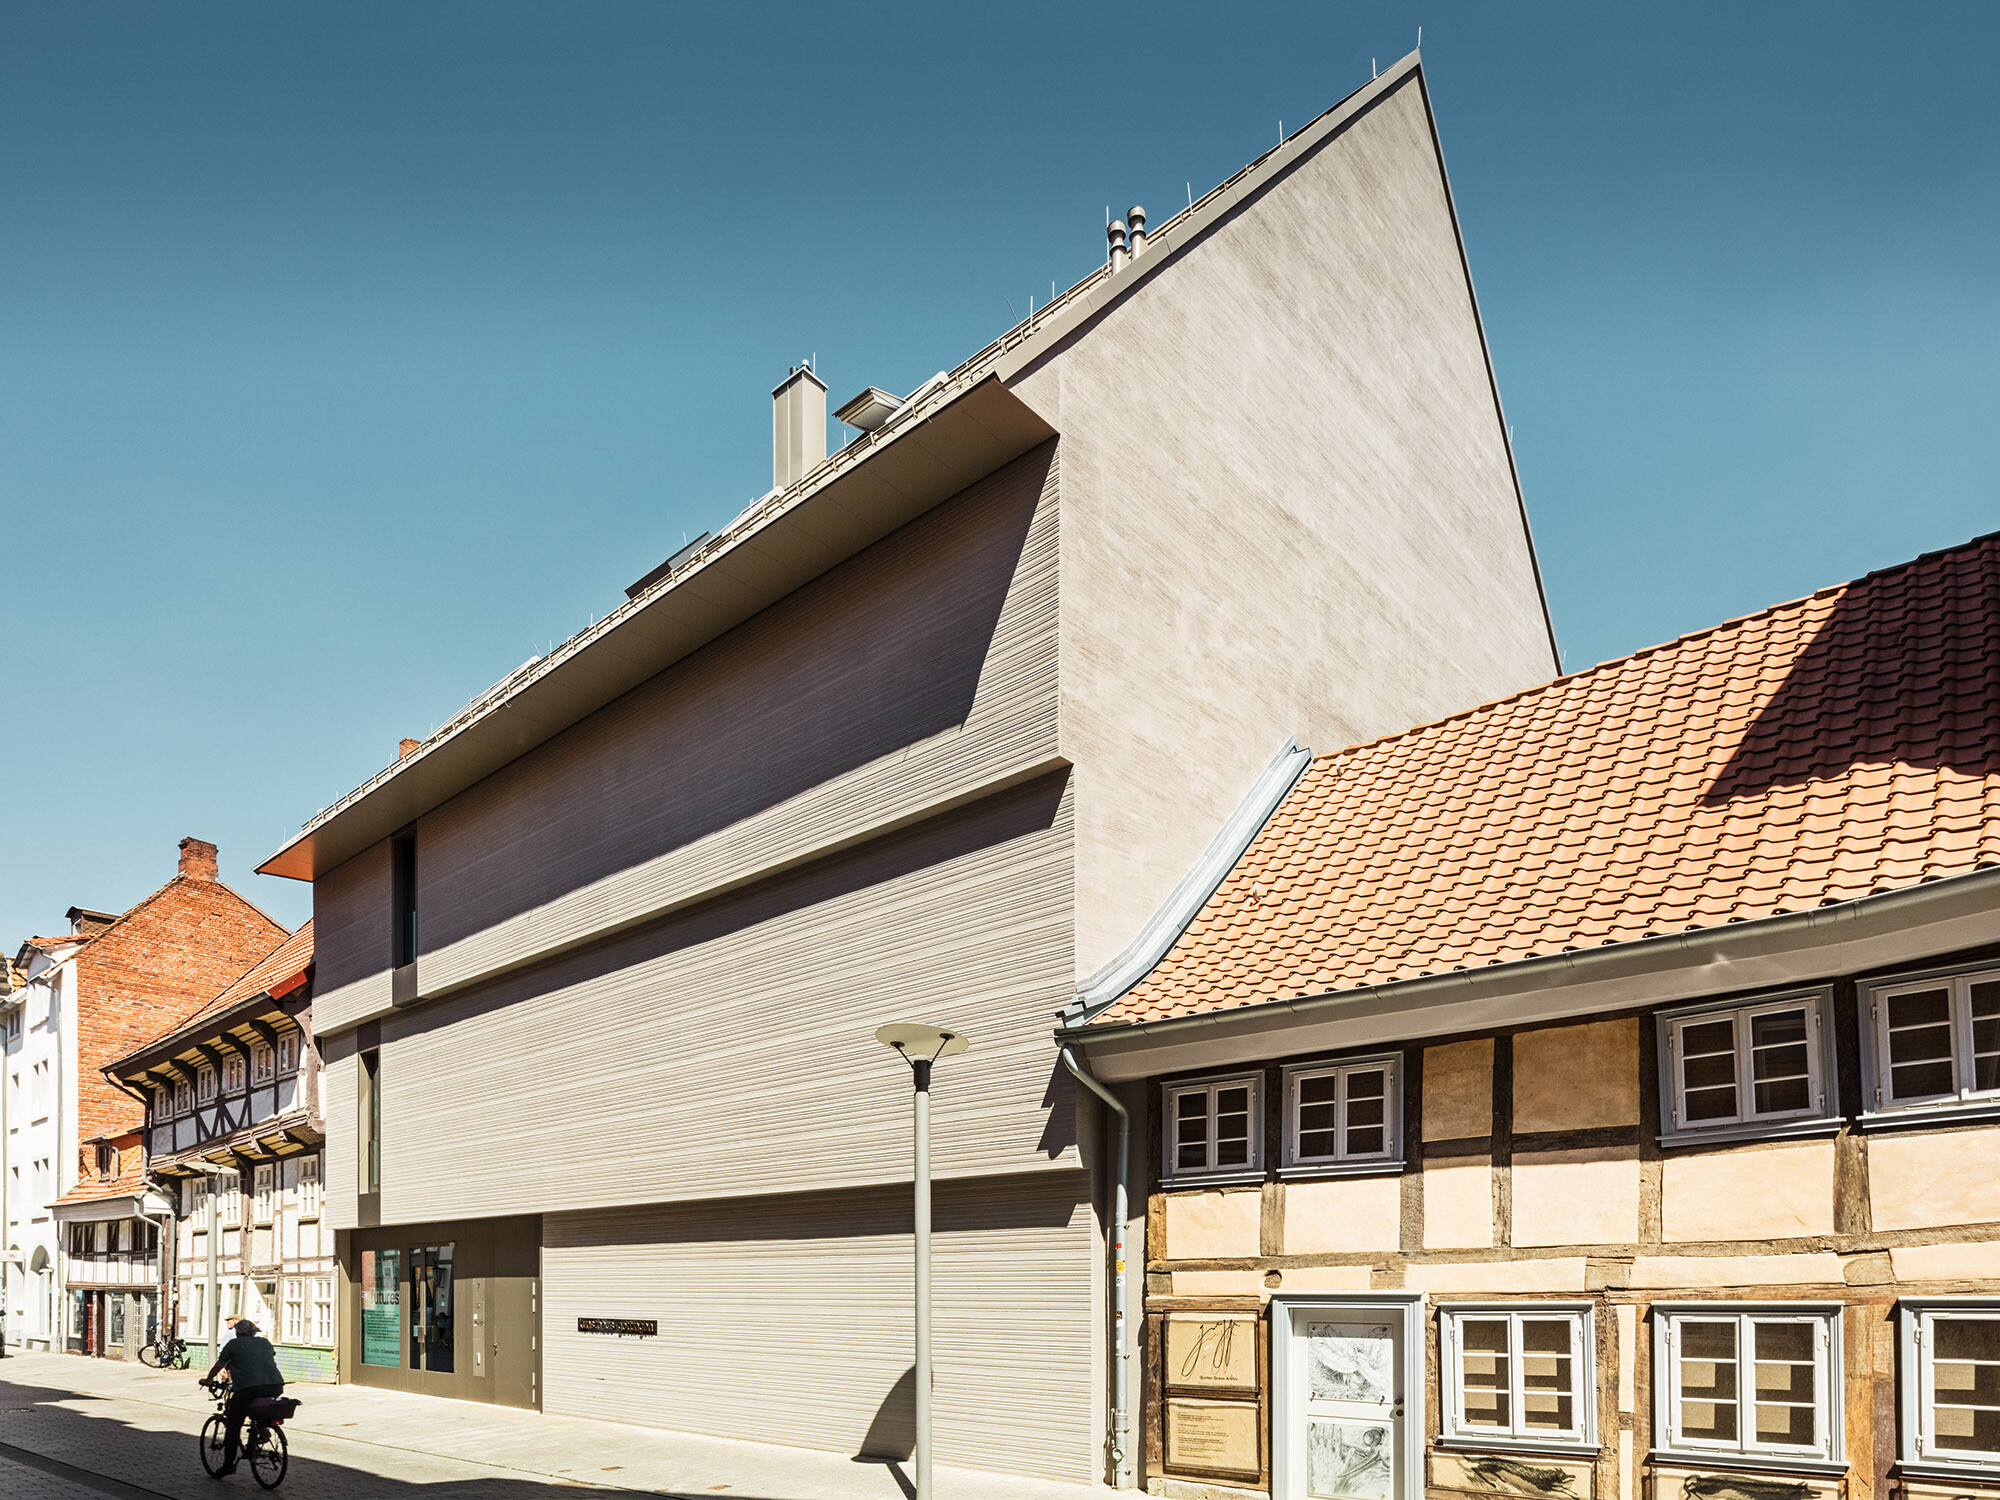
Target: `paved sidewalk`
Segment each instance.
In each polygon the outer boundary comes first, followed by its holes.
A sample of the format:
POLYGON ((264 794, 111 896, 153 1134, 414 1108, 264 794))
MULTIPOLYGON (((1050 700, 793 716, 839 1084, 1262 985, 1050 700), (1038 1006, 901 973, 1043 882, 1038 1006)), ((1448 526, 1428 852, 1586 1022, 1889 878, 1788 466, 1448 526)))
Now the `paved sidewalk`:
MULTIPOLYGON (((810 1450, 730 1441, 355 1387, 302 1385, 292 1390, 305 1404, 285 1429, 292 1447, 290 1473, 279 1493, 294 1500, 556 1500, 556 1490, 586 1487, 691 1500, 907 1500, 913 1493, 909 1466, 862 1462, 810 1450)), ((66 1355, 30 1353, 0 1360, 0 1494, 11 1500, 223 1500, 261 1495, 246 1473, 226 1481, 210 1480, 200 1468, 195 1435, 214 1407, 195 1386, 197 1371, 168 1372, 66 1355)), ((939 1468, 939 1500, 1098 1500, 1110 1490, 939 1468)))

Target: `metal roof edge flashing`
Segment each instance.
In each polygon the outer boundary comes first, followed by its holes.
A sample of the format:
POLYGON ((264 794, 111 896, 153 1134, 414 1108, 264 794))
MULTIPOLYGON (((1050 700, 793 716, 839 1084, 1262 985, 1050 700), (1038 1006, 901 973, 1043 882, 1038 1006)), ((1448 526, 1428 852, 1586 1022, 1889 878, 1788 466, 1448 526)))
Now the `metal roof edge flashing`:
POLYGON ((1080 1028, 1124 995, 1157 966, 1231 872, 1311 763, 1312 752, 1289 737, 1197 860, 1123 952, 1081 984, 1061 1013, 1062 1029, 1080 1028))
MULTIPOLYGON (((1681 952, 1714 964, 1795 945, 1816 928, 1833 929, 1870 921, 1944 921, 1962 913, 1929 914, 1929 908, 2000 899, 2000 864, 1831 904, 1731 923, 1462 969, 1150 1020, 1116 1024, 1063 1038, 1067 1041, 1128 1041, 1138 1045, 1151 1037, 1283 1025, 1287 1016, 1305 1019, 1374 999, 1415 1008, 1432 1002, 1431 995, 1454 991, 1470 996, 1484 990, 1531 987, 1541 975, 1566 976, 1566 983, 1617 978, 1666 966, 1654 960, 1681 952)), ((1821 939, 1831 945, 1860 935, 1833 930, 1821 939)))

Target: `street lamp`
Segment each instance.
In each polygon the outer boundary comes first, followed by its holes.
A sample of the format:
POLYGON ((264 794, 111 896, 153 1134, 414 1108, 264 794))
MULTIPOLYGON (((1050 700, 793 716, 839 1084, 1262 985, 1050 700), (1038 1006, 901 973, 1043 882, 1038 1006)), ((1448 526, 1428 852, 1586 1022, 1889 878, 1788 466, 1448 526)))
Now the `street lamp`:
POLYGON ((915 1426, 916 1500, 932 1500, 932 1375, 930 1257, 931 1221, 929 1111, 932 1062, 967 1051, 970 1042, 960 1033, 925 1024, 897 1023, 878 1028, 875 1039, 897 1052, 912 1068, 914 1091, 915 1376, 915 1426))
MULTIPOLYGON (((207 1194, 207 1310, 205 1322, 211 1360, 220 1351, 220 1291, 218 1275, 218 1241, 220 1237, 220 1220, 217 1205, 217 1185, 211 1180, 207 1194)), ((237 1168, 198 1159, 192 1159, 180 1165, 213 1178, 240 1175, 237 1168)))

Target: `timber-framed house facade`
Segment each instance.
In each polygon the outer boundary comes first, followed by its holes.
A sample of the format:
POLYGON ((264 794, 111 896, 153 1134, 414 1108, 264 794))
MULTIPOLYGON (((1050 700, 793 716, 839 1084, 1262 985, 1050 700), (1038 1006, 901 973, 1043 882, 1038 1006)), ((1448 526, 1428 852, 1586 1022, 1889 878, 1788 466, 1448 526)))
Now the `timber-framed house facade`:
POLYGON ((1514 1494, 1578 1500, 1930 1500, 2000 1496, 2000 739, 2000 535, 1990 536, 1373 744, 1283 763, 1278 785, 1160 927, 1171 935, 1080 995, 1061 1036, 1119 1096, 1134 1120, 1134 1312, 1144 1305, 1146 1486, 1160 1495, 1390 1500, 1514 1494))
POLYGON ((332 1235, 322 1233, 324 1128, 319 1105, 319 1064, 311 1033, 312 926, 308 923, 187 1022, 108 1067, 105 1076, 146 1102, 145 1139, 148 1175, 170 1193, 176 1209, 169 1266, 178 1332, 191 1343, 206 1348, 211 1336, 208 1281, 209 1237, 215 1235, 221 1324, 246 1315, 266 1331, 290 1379, 330 1379, 335 1359, 332 1235))

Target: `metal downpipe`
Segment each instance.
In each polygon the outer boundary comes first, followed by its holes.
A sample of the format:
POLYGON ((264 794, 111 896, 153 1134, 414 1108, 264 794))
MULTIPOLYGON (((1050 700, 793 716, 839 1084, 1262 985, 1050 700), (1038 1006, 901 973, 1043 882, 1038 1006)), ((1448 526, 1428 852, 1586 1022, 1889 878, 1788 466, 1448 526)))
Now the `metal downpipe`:
POLYGON ((1059 1050, 1063 1065, 1119 1118, 1113 1209, 1114 1265, 1113 1297, 1115 1352, 1113 1376, 1113 1417, 1112 1450, 1114 1484, 1117 1489, 1134 1488, 1136 1466, 1131 1434, 1129 1363, 1130 1359, 1128 1314, 1130 1273, 1126 1242, 1129 1213, 1129 1182, 1131 1121, 1128 1109, 1100 1082, 1094 1078, 1066 1045, 1059 1050))

